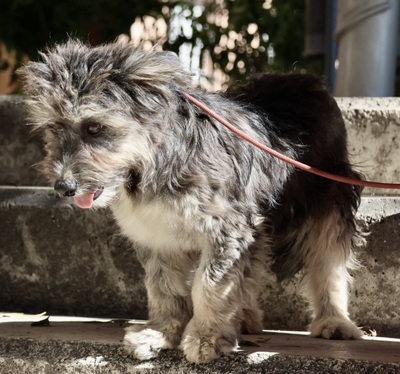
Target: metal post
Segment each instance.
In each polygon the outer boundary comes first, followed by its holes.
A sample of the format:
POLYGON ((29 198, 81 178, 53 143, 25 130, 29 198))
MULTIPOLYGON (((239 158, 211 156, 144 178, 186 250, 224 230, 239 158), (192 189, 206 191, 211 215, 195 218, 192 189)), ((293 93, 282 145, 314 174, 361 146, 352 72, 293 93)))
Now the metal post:
POLYGON ((399 10, 400 0, 338 0, 338 14, 336 36, 339 45, 338 54, 339 66, 337 72, 335 96, 393 96, 394 89, 398 40, 399 10))

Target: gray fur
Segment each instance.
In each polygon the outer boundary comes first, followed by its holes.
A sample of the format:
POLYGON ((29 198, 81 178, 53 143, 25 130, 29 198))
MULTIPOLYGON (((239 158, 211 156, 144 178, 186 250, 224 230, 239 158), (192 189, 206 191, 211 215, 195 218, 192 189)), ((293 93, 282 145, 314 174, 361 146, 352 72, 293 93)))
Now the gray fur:
POLYGON ((130 45, 114 44, 90 47, 76 41, 70 41, 42 54, 42 62, 31 62, 21 70, 28 99, 30 118, 35 130, 43 134, 46 152, 41 170, 62 194, 77 198, 96 194, 92 207, 110 207, 122 231, 132 242, 145 271, 149 305, 149 321, 144 328, 127 330, 125 341, 126 348, 140 359, 153 359, 161 349, 180 347, 190 362, 204 363, 236 348, 239 332, 255 333, 262 329, 262 314, 257 303, 261 274, 271 260, 278 277, 283 279, 302 269, 305 273, 307 293, 313 309, 314 321, 310 327, 312 335, 324 337, 358 338, 362 334, 349 319, 347 311, 347 268, 352 263, 352 249, 363 244, 363 237, 354 219, 360 193, 358 188, 327 181, 307 175, 260 151, 228 131, 185 99, 182 93, 189 92, 252 137, 299 160, 315 162, 317 166, 346 176, 359 177, 348 164, 344 125, 337 106, 321 83, 313 77, 296 75, 262 75, 224 94, 206 92, 192 88, 191 79, 177 58, 168 53, 152 51, 145 52, 130 45), (100 127, 99 134, 90 132, 100 127))

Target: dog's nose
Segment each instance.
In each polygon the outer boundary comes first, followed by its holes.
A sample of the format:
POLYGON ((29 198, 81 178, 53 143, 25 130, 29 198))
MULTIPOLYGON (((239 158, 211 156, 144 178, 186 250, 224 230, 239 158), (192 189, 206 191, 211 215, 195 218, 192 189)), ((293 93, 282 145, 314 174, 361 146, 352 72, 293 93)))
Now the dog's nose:
POLYGON ((77 182, 73 180, 69 180, 67 179, 65 180, 57 180, 54 185, 54 189, 65 196, 74 196, 76 192, 77 188, 77 182))

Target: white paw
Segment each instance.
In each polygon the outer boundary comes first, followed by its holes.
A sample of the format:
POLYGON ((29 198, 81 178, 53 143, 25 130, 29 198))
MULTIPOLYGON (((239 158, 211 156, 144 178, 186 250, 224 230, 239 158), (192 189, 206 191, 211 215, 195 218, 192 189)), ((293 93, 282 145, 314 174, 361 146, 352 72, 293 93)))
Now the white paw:
POLYGON ((172 346, 167 340, 162 332, 155 330, 151 328, 140 326, 132 326, 125 329, 126 333, 124 337, 124 343, 126 350, 139 360, 148 360, 157 357, 158 353, 163 349, 173 348, 172 346))
POLYGON ((234 336, 230 339, 223 337, 219 334, 201 334, 195 329, 191 329, 186 331, 182 340, 180 348, 182 349, 188 361, 193 363, 200 364, 207 363, 217 358, 222 354, 231 352, 238 348, 237 340, 234 336))
POLYGON ((342 340, 359 339, 363 336, 362 330, 357 327, 354 323, 347 319, 338 317, 327 317, 316 320, 312 322, 309 329, 312 337, 318 337, 328 339, 338 339, 342 340))

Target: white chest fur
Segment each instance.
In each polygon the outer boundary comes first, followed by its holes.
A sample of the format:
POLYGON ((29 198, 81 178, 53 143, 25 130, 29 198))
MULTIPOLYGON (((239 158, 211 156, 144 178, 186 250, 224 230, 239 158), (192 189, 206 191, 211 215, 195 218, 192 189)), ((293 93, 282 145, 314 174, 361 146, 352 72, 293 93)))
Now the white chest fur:
POLYGON ((153 250, 160 251, 194 251, 203 250, 208 244, 204 231, 199 228, 198 221, 198 217, 196 217, 197 207, 196 202, 185 202, 185 204, 167 204, 160 200, 155 199, 147 202, 133 200, 125 191, 121 191, 120 199, 113 208, 114 215, 122 231, 122 233, 135 243, 153 250))

